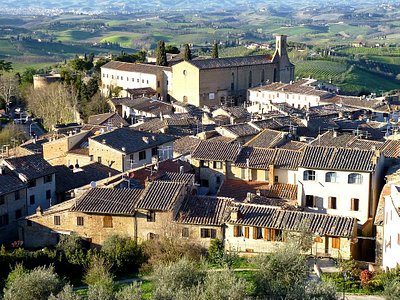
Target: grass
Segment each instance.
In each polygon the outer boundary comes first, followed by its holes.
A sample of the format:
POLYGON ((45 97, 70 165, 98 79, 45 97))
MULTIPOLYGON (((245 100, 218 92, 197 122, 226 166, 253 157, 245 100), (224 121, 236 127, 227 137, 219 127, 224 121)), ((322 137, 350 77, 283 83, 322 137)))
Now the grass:
POLYGON ((67 31, 62 31, 56 34, 57 39, 64 42, 67 41, 72 42, 81 41, 85 41, 97 35, 95 32, 91 32, 78 30, 65 30, 67 31))
POLYGON ((141 34, 125 32, 118 32, 120 33, 115 33, 108 35, 103 35, 101 38, 100 42, 105 43, 103 42, 108 42, 120 44, 122 47, 126 47, 128 48, 132 47, 132 44, 134 40, 140 38, 141 34))

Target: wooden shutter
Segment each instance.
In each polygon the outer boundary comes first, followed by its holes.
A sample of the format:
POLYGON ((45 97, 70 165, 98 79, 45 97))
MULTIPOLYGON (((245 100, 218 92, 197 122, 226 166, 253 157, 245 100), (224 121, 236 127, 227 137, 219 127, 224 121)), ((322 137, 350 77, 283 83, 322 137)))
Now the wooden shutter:
POLYGON ((246 226, 245 229, 244 236, 245 238, 249 238, 249 227, 246 226))
POLYGON ((215 239, 216 237, 216 229, 210 229, 211 233, 211 238, 215 239))
POLYGON ((234 237, 238 237, 239 235, 239 230, 238 226, 234 226, 234 234, 233 232, 234 237))
POLYGON ((267 239, 268 235, 268 229, 266 228, 264 228, 264 238, 263 236, 264 240, 267 240, 268 238, 267 239))
POLYGON ((332 248, 336 249, 340 249, 340 238, 335 238, 333 237, 331 238, 332 242, 332 248))
POLYGON ((276 234, 275 229, 271 229, 271 240, 274 241, 276 240, 276 234))
POLYGON ((257 227, 253 227, 253 239, 257 239, 258 237, 257 227))

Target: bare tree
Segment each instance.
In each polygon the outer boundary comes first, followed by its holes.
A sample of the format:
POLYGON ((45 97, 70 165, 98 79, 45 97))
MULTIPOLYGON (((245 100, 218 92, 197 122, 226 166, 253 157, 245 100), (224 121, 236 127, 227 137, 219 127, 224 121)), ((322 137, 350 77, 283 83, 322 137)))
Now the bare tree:
POLYGON ((38 89, 31 89, 27 96, 28 108, 35 116, 43 119, 43 124, 45 128, 50 129, 53 125, 61 123, 67 123, 80 120, 77 111, 77 96, 73 89, 65 86, 61 83, 54 83, 44 88, 38 89))
POLYGON ((7 112, 12 101, 12 99, 19 97, 19 91, 18 84, 19 86, 18 78, 15 76, 0 76, 0 97, 2 101, 4 101, 6 108, 7 112))

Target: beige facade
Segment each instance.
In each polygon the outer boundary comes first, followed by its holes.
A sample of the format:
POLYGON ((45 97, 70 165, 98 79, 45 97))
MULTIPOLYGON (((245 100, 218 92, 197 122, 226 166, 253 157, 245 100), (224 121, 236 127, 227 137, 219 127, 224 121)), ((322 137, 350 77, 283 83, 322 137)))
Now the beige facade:
POLYGON ((277 49, 272 61, 265 56, 257 62, 247 62, 248 57, 237 58, 231 62, 227 62, 228 59, 215 59, 215 65, 204 67, 195 61, 186 61, 176 64, 172 67, 173 79, 171 95, 174 100, 187 103, 200 107, 212 107, 224 105, 238 105, 247 99, 247 89, 253 87, 269 82, 274 82, 278 81, 287 82, 294 80, 294 66, 289 61, 286 50, 286 36, 277 36, 277 49))

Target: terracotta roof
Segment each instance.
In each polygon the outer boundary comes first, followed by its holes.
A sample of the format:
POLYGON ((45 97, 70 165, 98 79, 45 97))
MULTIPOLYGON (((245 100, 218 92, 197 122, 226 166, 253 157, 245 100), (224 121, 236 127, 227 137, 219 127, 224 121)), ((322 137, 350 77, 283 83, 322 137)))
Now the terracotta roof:
POLYGON ((324 235, 344 237, 352 237, 354 227, 357 222, 357 219, 348 217, 306 212, 282 210, 276 207, 247 204, 240 204, 239 209, 242 216, 234 222, 229 216, 227 223, 232 224, 270 228, 291 231, 304 231, 315 233, 316 231, 320 235, 324 235))
POLYGON ((279 148, 277 149, 276 150, 276 155, 274 161, 274 166, 278 168, 285 169, 297 169, 299 165, 303 152, 304 147, 300 150, 295 150, 283 149, 279 148))
POLYGON ((342 148, 315 146, 316 147, 309 146, 304 150, 304 154, 299 166, 305 168, 314 169, 337 170, 354 171, 369 172, 373 172, 376 166, 371 162, 375 152, 371 150, 365 150, 342 148))
POLYGON ((31 155, 5 159, 5 161, 9 167, 17 173, 22 175, 28 180, 34 179, 55 173, 55 168, 51 165, 39 155, 35 154, 36 155, 31 155))
POLYGON ((387 140, 380 149, 383 153, 385 157, 392 158, 399 158, 400 156, 400 140, 387 140))
POLYGON ((187 224, 193 224, 204 225, 219 226, 224 223, 225 216, 227 205, 234 199, 220 197, 194 196, 189 195, 185 199, 177 215, 176 220, 177 222, 187 224))
POLYGON ((247 109, 242 106, 235 106, 229 107, 223 106, 225 107, 218 108, 223 110, 231 116, 237 119, 241 118, 245 118, 246 119, 250 117, 250 113, 247 110, 247 109))
POLYGON ((165 143, 172 142, 176 138, 170 135, 151 133, 146 132, 138 131, 128 128, 119 128, 109 132, 92 137, 90 138, 96 141, 121 152, 128 154, 137 152, 142 150, 147 149, 165 144, 165 143))
POLYGON ((257 135, 246 144, 246 146, 249 146, 263 148, 272 148, 279 145, 281 143, 285 140, 286 134, 286 133, 280 131, 268 129, 265 129, 257 135))
POLYGON ((297 185, 293 184, 276 183, 272 185, 269 185, 267 189, 260 190, 260 195, 263 196, 271 198, 275 198, 287 200, 297 200, 297 185))
POLYGON ((172 71, 171 67, 166 67, 149 64, 133 63, 122 62, 116 61, 110 61, 101 67, 101 69, 111 69, 120 71, 131 72, 144 73, 157 75, 159 74, 163 71, 172 71))
POLYGON ((239 123, 241 124, 225 125, 221 126, 221 128, 230 132, 238 137, 250 136, 255 135, 260 132, 259 131, 259 130, 247 123, 239 123))
POLYGON ((233 57, 224 58, 206 59, 189 60, 188 62, 199 69, 205 69, 226 68, 237 67, 255 65, 259 65, 268 64, 272 63, 270 57, 266 55, 257 55, 253 56, 233 57))
POLYGON ((115 112, 110 112, 112 113, 106 113, 95 115, 89 116, 88 120, 88 124, 93 125, 108 125, 114 127, 128 126, 129 124, 120 116, 115 112))
POLYGON ((131 98, 136 98, 145 96, 146 97, 150 97, 156 95, 157 93, 153 88, 149 87, 144 87, 146 88, 138 88, 130 89, 126 89, 127 92, 131 98))
POLYGON ((274 160, 276 152, 275 149, 270 149, 250 147, 243 147, 240 153, 235 161, 235 165, 242 168, 261 169, 268 170, 270 165, 274 164, 274 160))
POLYGON ((186 184, 180 182, 162 181, 154 181, 149 183, 139 200, 137 204, 137 208, 142 209, 162 211, 166 211, 171 210, 176 202, 178 197, 182 192, 186 185, 186 184))
POLYGON ((340 95, 336 95, 336 96, 322 100, 320 101, 327 103, 332 103, 344 105, 359 108, 372 110, 387 111, 389 112, 387 104, 382 100, 380 99, 365 99, 358 97, 346 96, 340 95))
POLYGON ((212 141, 201 141, 192 154, 192 158, 200 160, 224 161, 235 161, 235 160, 241 149, 240 145, 236 143, 230 144, 222 142, 212 141))
POLYGON ((135 206, 141 195, 144 190, 136 189, 121 189, 99 188, 93 188, 81 197, 71 209, 71 211, 78 211, 88 213, 113 214, 120 215, 134 215, 135 211, 135 206))
POLYGON ((184 173, 170 172, 166 172, 163 174, 155 180, 162 181, 178 182, 188 184, 193 184, 195 179, 195 175, 190 173, 184 173))
POLYGON ((226 197, 233 198, 237 201, 244 201, 246 198, 248 193, 252 193, 254 194, 259 190, 264 190, 269 188, 268 182, 252 181, 239 180, 229 179, 225 179, 217 195, 222 197, 226 197))
POLYGON ((170 104, 156 99, 144 97, 139 98, 127 100, 122 104, 136 110, 148 113, 158 116, 161 114, 171 114, 173 111, 173 106, 170 104))
POLYGON ((14 192, 18 190, 26 188, 26 184, 19 180, 17 176, 10 171, 7 167, 3 167, 3 172, 0 176, 0 195, 2 195, 14 192))
POLYGON ((308 144, 303 142, 293 141, 289 140, 288 142, 278 147, 281 149, 294 150, 301 150, 305 148, 308 144))
POLYGON ((315 146, 326 146, 345 147, 349 147, 347 146, 353 142, 353 141, 357 139, 357 137, 351 134, 345 134, 347 133, 342 134, 337 132, 328 131, 322 134, 321 134, 315 139, 310 143, 310 145, 315 146))
POLYGON ((201 140, 197 138, 190 136, 186 136, 178 139, 174 141, 173 146, 173 151, 176 153, 183 155, 191 153, 198 145, 199 144, 201 140))

